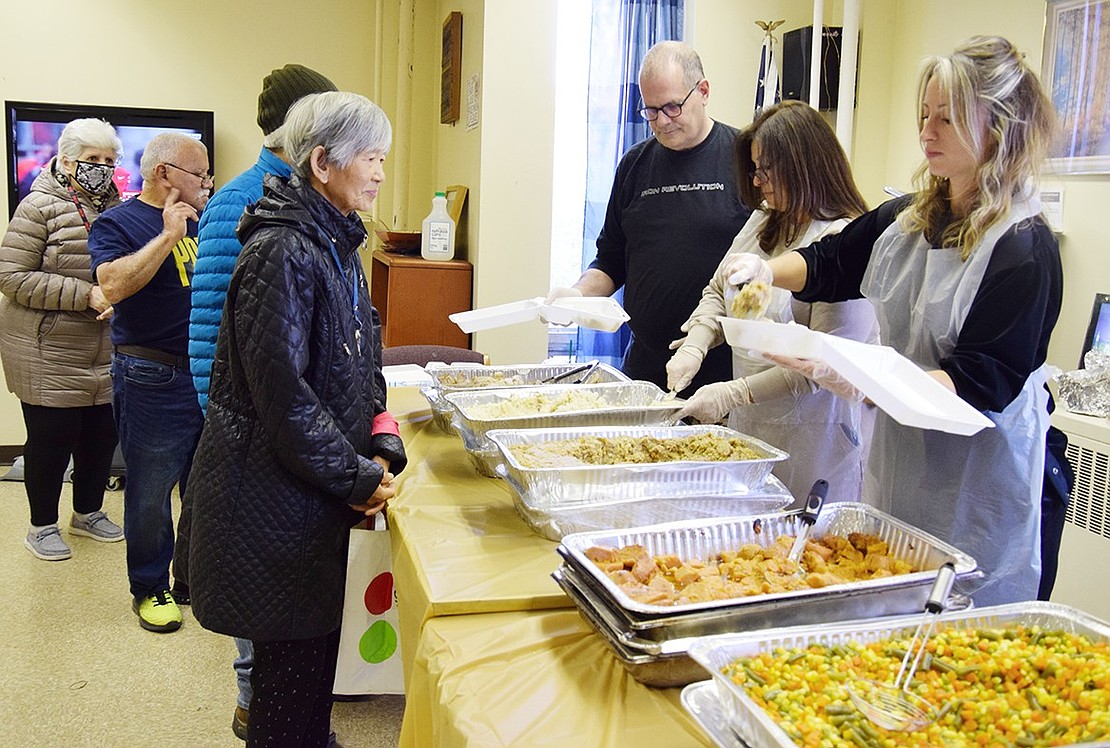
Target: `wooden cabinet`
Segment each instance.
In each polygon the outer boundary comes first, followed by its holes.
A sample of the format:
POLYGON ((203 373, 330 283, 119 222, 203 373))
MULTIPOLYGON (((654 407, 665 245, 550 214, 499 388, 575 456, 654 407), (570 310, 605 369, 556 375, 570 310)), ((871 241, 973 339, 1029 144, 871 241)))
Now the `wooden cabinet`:
POLYGON ((383 321, 383 347, 418 344, 433 344, 470 348, 469 336, 447 318, 450 313, 471 310, 472 265, 464 260, 430 261, 417 256, 403 255, 376 250, 372 253, 371 282, 371 298, 383 321))

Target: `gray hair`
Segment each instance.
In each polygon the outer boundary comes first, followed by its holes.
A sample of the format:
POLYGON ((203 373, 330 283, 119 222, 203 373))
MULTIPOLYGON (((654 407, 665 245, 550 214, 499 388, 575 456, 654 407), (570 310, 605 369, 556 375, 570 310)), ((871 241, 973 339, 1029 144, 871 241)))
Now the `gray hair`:
POLYGON ((695 50, 687 44, 677 41, 662 41, 652 46, 646 54, 642 62, 640 72, 640 79, 652 78, 666 73, 671 66, 676 66, 683 71, 684 84, 689 87, 693 86, 705 77, 703 67, 699 56, 695 50))
POLYGON ((72 161, 76 161, 84 149, 91 148, 110 150, 114 151, 117 162, 122 156, 123 150, 121 141, 113 127, 105 120, 94 118, 82 118, 73 120, 64 126, 58 141, 58 154, 72 161))
POLYGON ((296 174, 307 180, 311 176, 310 153, 318 146, 323 146, 326 160, 340 168, 348 167, 359 154, 367 150, 387 152, 391 145, 392 134, 390 122, 382 109, 365 97, 351 92, 324 92, 306 96, 297 101, 288 112, 283 126, 285 131, 284 148, 296 174))
POLYGON ((182 151, 189 144, 196 144, 206 148, 198 139, 188 134, 177 132, 169 132, 156 135, 147 144, 143 152, 140 163, 140 172, 144 180, 152 179, 157 165, 161 163, 171 163, 179 159, 182 151))

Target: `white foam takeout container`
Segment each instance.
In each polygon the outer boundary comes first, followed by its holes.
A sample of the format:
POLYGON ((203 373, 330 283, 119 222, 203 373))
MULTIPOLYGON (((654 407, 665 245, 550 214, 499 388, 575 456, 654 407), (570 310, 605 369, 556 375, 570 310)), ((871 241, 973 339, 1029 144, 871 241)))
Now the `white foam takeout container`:
POLYGON ((727 341, 733 348, 824 362, 861 392, 878 407, 903 425, 962 435, 971 435, 994 426, 993 422, 891 347, 864 343, 819 332, 797 324, 718 317, 727 341))
POLYGON ((616 331, 621 325, 629 320, 629 316, 615 300, 609 297, 565 297, 546 305, 542 296, 529 299, 451 314, 449 318, 459 326, 462 331, 468 333, 526 322, 542 317, 551 323, 565 325, 574 323, 580 326, 610 332, 616 331))

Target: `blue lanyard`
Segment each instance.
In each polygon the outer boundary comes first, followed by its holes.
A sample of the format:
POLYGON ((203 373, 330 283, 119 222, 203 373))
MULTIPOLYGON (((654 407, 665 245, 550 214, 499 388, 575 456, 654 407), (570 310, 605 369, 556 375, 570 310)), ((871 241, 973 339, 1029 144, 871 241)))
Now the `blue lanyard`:
MULTIPOLYGON (((354 337, 356 345, 356 352, 361 356, 361 330, 362 324, 359 312, 358 289, 358 280, 359 278, 357 269, 352 280, 352 303, 355 328, 354 337)), ((329 247, 333 258, 342 277, 346 280, 347 275, 336 249, 334 240, 330 240, 329 247)), ((351 351, 345 343, 344 348, 348 355, 351 355, 351 351)))

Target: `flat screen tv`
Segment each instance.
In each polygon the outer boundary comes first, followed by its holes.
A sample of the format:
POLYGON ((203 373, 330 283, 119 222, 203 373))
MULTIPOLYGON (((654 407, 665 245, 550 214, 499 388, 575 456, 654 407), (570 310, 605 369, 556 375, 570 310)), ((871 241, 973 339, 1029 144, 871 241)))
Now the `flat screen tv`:
POLYGON ((1110 354, 1110 294, 1098 293, 1094 299, 1091 315, 1084 342, 1078 366, 1080 368, 1084 368, 1084 359, 1086 354, 1090 349, 1110 354))
POLYGON ((161 132, 182 132, 197 138, 208 148, 210 163, 215 164, 214 146, 213 112, 205 111, 5 101, 5 140, 7 163, 7 191, 10 218, 19 202, 29 191, 34 178, 56 153, 57 140, 65 124, 76 118, 94 117, 106 120, 116 129, 123 145, 123 154, 114 174, 116 183, 125 198, 136 194, 143 189, 139 163, 147 142, 161 132))

